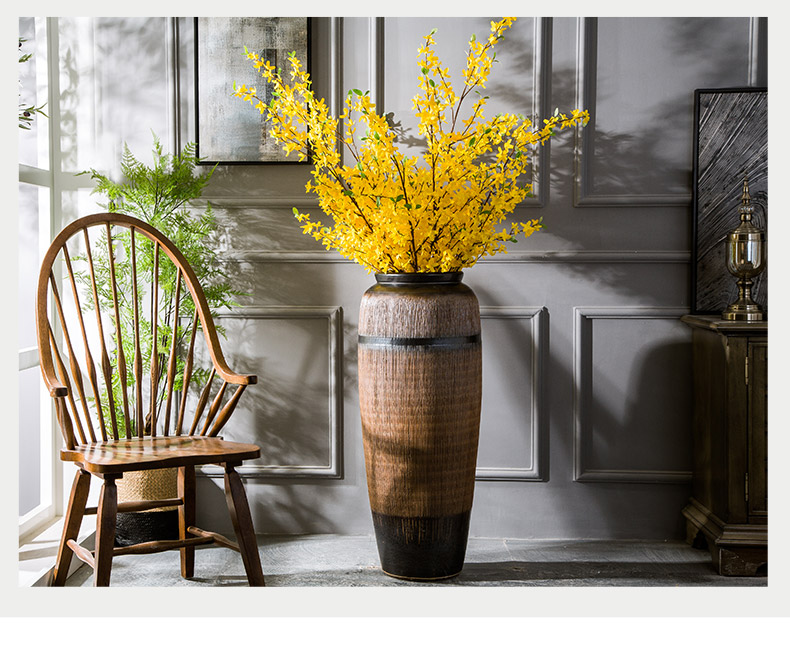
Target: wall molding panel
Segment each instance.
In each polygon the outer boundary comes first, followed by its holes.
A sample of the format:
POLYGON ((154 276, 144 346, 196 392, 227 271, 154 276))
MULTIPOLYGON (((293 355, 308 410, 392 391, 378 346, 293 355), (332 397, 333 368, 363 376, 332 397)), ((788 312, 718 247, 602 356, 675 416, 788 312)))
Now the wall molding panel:
POLYGON ((598 18, 577 18, 577 56, 576 107, 583 107, 590 112, 590 122, 581 132, 577 127, 577 148, 574 170, 574 207, 655 207, 690 206, 692 199, 691 193, 649 194, 600 194, 594 192, 594 183, 591 163, 594 156, 597 95, 598 45, 598 18))
MULTIPOLYGON (((532 111, 536 124, 542 124, 542 118, 550 114, 552 70, 553 18, 534 19, 533 100, 532 111)), ((550 177, 550 157, 551 139, 546 144, 537 148, 537 154, 531 167, 534 196, 523 201, 518 205, 524 207, 545 207, 549 201, 550 177)))
POLYGON ((498 253, 494 258, 481 259, 477 264, 537 263, 556 264, 560 263, 587 264, 675 264, 690 265, 692 255, 690 251, 680 250, 659 251, 655 250, 587 250, 538 251, 498 253))
POLYGON ((547 409, 544 402, 545 394, 545 359, 548 348, 548 311, 546 307, 523 307, 519 306, 503 307, 480 307, 482 321, 505 320, 525 320, 529 322, 531 330, 531 341, 528 345, 531 355, 531 372, 530 379, 524 381, 524 387, 529 390, 528 400, 531 410, 531 423, 527 426, 519 426, 529 430, 526 440, 530 453, 531 467, 478 467, 476 471, 476 481, 527 481, 548 482, 549 436, 547 409))
POLYGON ((205 194, 193 203, 195 207, 203 209, 210 203, 213 207, 231 210, 250 209, 267 209, 271 208, 291 210, 295 205, 313 208, 320 208, 318 197, 306 193, 295 196, 289 196, 251 197, 247 198, 241 197, 213 196, 205 194))
POLYGON ((749 56, 748 86, 768 87, 767 72, 761 64, 767 57, 767 47, 768 25, 767 17, 750 17, 749 56))
POLYGON ((657 319, 661 320, 678 319, 689 312, 689 307, 676 307, 623 306, 619 307, 574 307, 573 380, 574 393, 573 480, 577 482, 660 483, 678 484, 691 482, 691 471, 657 470, 601 469, 590 468, 584 454, 590 445, 592 430, 591 420, 593 352, 592 321, 599 319, 657 319))
MULTIPOLYGON (((566 251, 544 251, 500 253, 494 258, 481 259, 477 265, 508 264, 670 264, 690 265, 692 253, 684 250, 670 251, 650 251, 568 250, 566 251)), ((265 250, 235 250, 220 254, 220 259, 228 261, 255 263, 259 264, 285 262, 296 263, 337 263, 357 264, 334 251, 304 250, 277 251, 265 250)))
POLYGON ((385 18, 381 17, 369 17, 369 86, 372 102, 380 109, 385 106, 384 87, 385 63, 385 18))
MULTIPOLYGON (((248 464, 238 467, 238 471, 247 477, 262 478, 290 478, 341 479, 343 475, 343 436, 344 432, 343 413, 344 394, 343 373, 343 309, 338 306, 247 306, 234 310, 217 314, 217 319, 288 320, 317 320, 325 323, 328 355, 329 378, 328 383, 328 418, 329 432, 325 435, 330 457, 325 465, 282 465, 248 464)), ((224 475, 219 467, 205 466, 200 469, 203 474, 213 478, 224 475)))

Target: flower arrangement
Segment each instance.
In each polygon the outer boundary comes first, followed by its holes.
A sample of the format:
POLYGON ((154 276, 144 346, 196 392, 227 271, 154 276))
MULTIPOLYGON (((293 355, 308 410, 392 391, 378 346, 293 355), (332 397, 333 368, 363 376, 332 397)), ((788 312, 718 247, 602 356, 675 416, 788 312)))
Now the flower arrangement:
POLYGON ((470 38, 460 94, 455 92, 448 69, 444 68, 433 50, 435 30, 428 34, 418 52, 420 90, 412 102, 426 146, 422 156, 407 156, 398 150, 397 135, 385 116, 378 113, 367 92, 354 89, 347 94, 344 110, 337 118, 331 115, 324 101, 313 93, 311 79, 292 52, 289 57, 290 81, 284 81, 282 72, 245 48, 245 53, 274 91, 268 104, 257 96, 255 88, 234 85, 234 95, 253 104, 270 123, 270 135, 282 144, 286 153, 298 152, 300 161, 310 159, 314 170, 305 190, 317 193, 321 210, 335 221, 329 226, 293 208, 304 232, 370 271, 385 273, 410 272, 449 272, 472 266, 482 257, 506 251, 506 245, 520 234, 526 237, 543 227, 539 219, 516 223, 506 230, 500 224, 531 191, 531 184, 521 184, 519 178, 527 171, 536 145, 545 143, 556 130, 588 122, 588 112, 574 109, 569 116, 558 111, 538 128, 522 115, 500 114, 486 120, 484 110, 488 97, 482 93, 496 58, 493 48, 516 18, 505 18, 492 24, 487 41, 470 38), (338 140, 349 155, 345 164, 338 140))

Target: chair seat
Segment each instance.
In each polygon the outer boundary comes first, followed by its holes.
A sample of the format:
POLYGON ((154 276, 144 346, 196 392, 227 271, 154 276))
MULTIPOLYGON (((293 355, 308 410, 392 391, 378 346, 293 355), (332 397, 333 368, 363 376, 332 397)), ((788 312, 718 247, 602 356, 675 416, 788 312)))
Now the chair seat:
POLYGON ((229 462, 239 462, 246 459, 252 459, 260 456, 260 449, 257 445, 225 441, 218 437, 184 436, 136 438, 79 446, 71 450, 61 450, 61 460, 75 462, 90 473, 122 473, 127 471, 229 462))

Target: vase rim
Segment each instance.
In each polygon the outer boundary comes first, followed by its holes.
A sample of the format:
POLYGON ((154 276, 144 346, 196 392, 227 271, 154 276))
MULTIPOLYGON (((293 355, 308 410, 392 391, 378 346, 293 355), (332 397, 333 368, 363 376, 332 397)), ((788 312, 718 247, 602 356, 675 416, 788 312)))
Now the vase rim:
POLYGON ((379 284, 389 285, 393 286, 398 285, 425 285, 456 284, 460 283, 463 277, 463 272, 458 271, 454 272, 421 272, 399 273, 376 273, 375 278, 379 284))

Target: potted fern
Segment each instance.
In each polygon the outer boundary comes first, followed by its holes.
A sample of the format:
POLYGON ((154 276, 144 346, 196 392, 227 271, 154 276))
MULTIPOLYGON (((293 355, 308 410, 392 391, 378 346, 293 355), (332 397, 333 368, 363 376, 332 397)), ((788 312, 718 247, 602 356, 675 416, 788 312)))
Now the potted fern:
MULTIPOLYGON (((176 155, 165 153, 158 138, 154 135, 152 165, 143 164, 125 144, 121 162, 121 180, 117 181, 94 169, 83 171, 96 183, 92 193, 102 195, 107 201, 99 205, 108 211, 127 214, 146 221, 170 239, 187 259, 201 282, 211 311, 235 305, 234 299, 239 293, 233 289, 227 276, 219 266, 215 252, 211 246, 217 223, 210 204, 200 213, 190 205, 201 196, 213 173, 213 168, 199 174, 195 170, 199 161, 194 143, 189 143, 176 155)), ((156 539, 178 538, 177 509, 164 509, 118 514, 116 540, 121 546, 156 539)), ((165 469, 126 474, 118 483, 119 500, 132 501, 176 497, 177 469, 165 469)), ((113 301, 108 251, 106 246, 95 248, 93 261, 96 273, 99 304, 111 309, 113 301)), ((144 358, 150 361, 155 346, 163 364, 166 354, 162 344, 170 343, 175 329, 176 343, 181 343, 192 330, 191 318, 174 325, 167 322, 158 327, 163 340, 156 345, 149 340, 141 344, 144 358)), ((170 261, 161 261, 159 273, 164 306, 172 306, 175 300, 176 270, 170 261)), ((134 311, 130 308, 120 314, 120 338, 127 353, 133 347, 134 311)), ((122 253, 115 266, 121 266, 130 259, 131 242, 129 233, 113 237, 114 250, 122 253)), ((150 279, 153 267, 153 254, 142 252, 138 254, 138 277, 150 279)), ((101 404, 105 416, 112 412, 120 417, 122 410, 119 399, 112 408, 105 390, 100 398, 91 399, 94 404, 101 404)), ((141 427, 130 421, 133 435, 150 435, 156 428, 150 424, 150 413, 141 427)), ((132 281, 130 276, 119 275, 117 292, 130 298, 132 281)), ((183 316, 192 317, 194 309, 191 297, 182 290, 180 300, 183 316)), ((113 362, 115 399, 121 398, 117 362, 113 362)), ((131 389, 135 383, 134 370, 127 365, 126 385, 131 389)), ((86 272, 77 280, 87 292, 92 282, 86 272)), ((193 370, 192 380, 206 380, 208 371, 193 370)), ((119 438, 127 438, 124 420, 118 420, 119 438)), ((179 358, 177 381, 182 379, 184 361, 179 358)), ((91 311, 91 293, 86 293, 85 311, 91 311)), ((164 377, 167 366, 160 365, 160 375, 164 377)), ((157 385, 164 396, 165 383, 157 385)), ((113 330, 113 341, 118 338, 113 330)), ((221 326, 216 327, 223 334, 221 326)))

